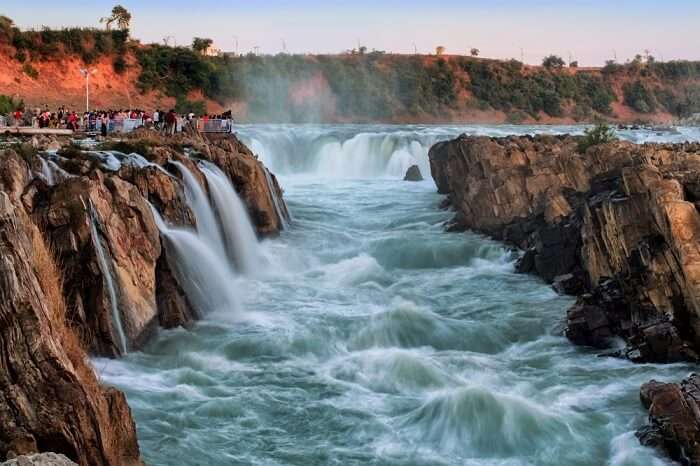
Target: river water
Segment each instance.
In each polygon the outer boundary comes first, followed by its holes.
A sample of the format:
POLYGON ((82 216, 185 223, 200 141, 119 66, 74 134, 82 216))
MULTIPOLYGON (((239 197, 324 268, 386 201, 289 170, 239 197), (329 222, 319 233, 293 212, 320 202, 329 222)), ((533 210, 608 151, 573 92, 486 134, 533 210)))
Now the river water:
MULTIPOLYGON (((646 419, 638 397, 639 386, 650 379, 678 380, 692 370, 684 365, 636 365, 572 346, 562 335, 564 313, 573 300, 557 295, 536 277, 513 273, 516 254, 477 234, 444 233, 443 224, 453 214, 437 209, 442 198, 429 178, 427 150, 435 142, 464 133, 500 135, 531 132, 581 132, 575 127, 535 128, 514 127, 250 126, 240 128, 239 134, 280 178, 294 222, 279 238, 262 242, 255 273, 238 273, 229 281, 238 303, 230 309, 214 309, 191 329, 165 331, 145 349, 118 360, 94 360, 102 379, 125 391, 134 415, 144 460, 151 465, 661 465, 667 462, 639 444, 633 433, 646 419), (428 180, 416 183, 403 182, 400 176, 415 162, 428 180)), ((638 141, 699 139, 694 130, 671 132, 625 132, 620 135, 638 141)))

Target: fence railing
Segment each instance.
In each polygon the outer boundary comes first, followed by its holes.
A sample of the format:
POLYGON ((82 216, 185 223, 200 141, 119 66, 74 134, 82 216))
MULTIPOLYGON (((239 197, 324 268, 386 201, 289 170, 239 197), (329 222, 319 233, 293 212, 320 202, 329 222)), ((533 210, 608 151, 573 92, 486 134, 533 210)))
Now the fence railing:
MULTIPOLYGON (((198 118, 191 121, 191 124, 199 131, 203 133, 230 133, 233 128, 233 121, 229 119, 210 119, 206 120, 198 118)), ((129 133, 140 127, 144 126, 144 120, 140 118, 135 119, 129 118, 116 118, 108 120, 107 133, 129 133)), ((79 130, 90 132, 101 132, 103 123, 100 118, 84 120, 79 124, 79 130)), ((178 117, 175 132, 181 132, 187 120, 178 117)), ((0 127, 8 126, 9 122, 8 118, 4 116, 0 116, 0 127)), ((161 127, 165 129, 165 124, 161 122, 161 127)), ((32 126, 38 127, 38 123, 35 122, 32 126)))

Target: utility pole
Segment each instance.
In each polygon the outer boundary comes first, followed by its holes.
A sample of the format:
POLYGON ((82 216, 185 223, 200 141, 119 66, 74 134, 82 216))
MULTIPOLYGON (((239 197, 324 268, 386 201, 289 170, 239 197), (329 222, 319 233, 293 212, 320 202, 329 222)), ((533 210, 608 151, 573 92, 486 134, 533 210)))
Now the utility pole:
POLYGON ((284 39, 282 39, 282 49, 283 53, 286 53, 287 51, 286 43, 284 39))
POLYGON ((414 51, 414 55, 417 55, 418 54, 417 49, 416 43, 414 41, 413 45, 414 51))
POLYGON ((235 42, 235 54, 238 55, 239 45, 238 38, 235 34, 233 37, 233 38, 235 42))
POLYGON ((521 54, 521 63, 525 64, 524 63, 524 50, 521 46, 520 50, 521 54))
POLYGON ((86 112, 89 112, 89 79, 90 75, 96 73, 97 69, 80 68, 80 72, 86 79, 86 112))

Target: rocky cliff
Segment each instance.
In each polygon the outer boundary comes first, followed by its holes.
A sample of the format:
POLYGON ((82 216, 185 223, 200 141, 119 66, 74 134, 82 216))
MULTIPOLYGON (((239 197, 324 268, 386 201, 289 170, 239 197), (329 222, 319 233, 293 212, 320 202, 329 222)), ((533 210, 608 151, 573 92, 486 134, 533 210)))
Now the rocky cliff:
POLYGON ((697 361, 700 353, 700 190, 700 144, 659 144, 635 145, 624 141, 595 146, 582 153, 578 153, 578 139, 570 136, 509 137, 501 139, 463 136, 455 140, 437 144, 430 151, 431 170, 440 193, 445 194, 457 213, 450 227, 455 230, 473 229, 518 247, 525 251, 517 266, 521 272, 536 272, 561 292, 578 296, 577 302, 567 313, 567 336, 574 343, 608 349, 613 337, 622 337, 627 344, 625 349, 608 353, 641 362, 697 361))
POLYGON ((172 164, 180 161, 207 191, 208 187, 196 160, 209 160, 221 168, 241 196, 260 236, 279 233, 287 215, 276 180, 245 146, 232 136, 214 142, 188 135, 165 140, 154 134, 142 133, 121 141, 107 141, 100 147, 78 146, 68 141, 36 140, 7 145, 0 153, 0 334, 0 459, 39 452, 57 452, 82 465, 110 464, 117 465, 140 464, 135 428, 124 395, 116 389, 100 385, 85 354, 114 357, 140 347, 158 327, 187 326, 198 316, 177 278, 167 245, 162 241, 153 211, 158 211, 169 224, 197 229, 195 218, 188 205, 180 173, 172 164))

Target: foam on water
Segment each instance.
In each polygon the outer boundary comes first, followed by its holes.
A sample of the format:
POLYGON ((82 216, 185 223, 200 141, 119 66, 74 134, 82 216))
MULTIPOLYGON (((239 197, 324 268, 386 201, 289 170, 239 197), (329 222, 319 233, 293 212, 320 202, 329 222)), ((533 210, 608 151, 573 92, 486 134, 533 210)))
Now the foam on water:
MULTIPOLYGON (((412 184, 399 180, 408 163, 426 167, 428 145, 464 132, 494 135, 531 132, 583 132, 581 127, 317 127, 254 126, 241 128, 241 135, 275 172, 288 174, 279 178, 295 221, 281 237, 258 246, 268 263, 265 273, 241 277, 231 272, 225 246, 215 247, 216 236, 158 224, 167 242, 174 244, 187 292, 198 308, 239 308, 255 318, 228 321, 219 313, 206 313, 193 329, 165 331, 142 352, 132 353, 123 361, 95 361, 103 379, 125 390, 135 417, 143 456, 147 464, 356 465, 577 465, 654 466, 666 463, 654 451, 639 445, 633 433, 647 418, 638 398, 640 384, 651 379, 679 380, 693 368, 685 365, 635 365, 626 361, 598 357, 596 351, 572 346, 562 335, 562 320, 573 299, 558 296, 536 277, 513 273, 514 254, 479 235, 446 233, 442 226, 454 214, 437 209, 441 198, 430 180, 412 184)), ((626 137, 648 140, 659 135, 635 131, 626 137)), ((190 189, 188 197, 193 205, 198 194, 190 189)))

